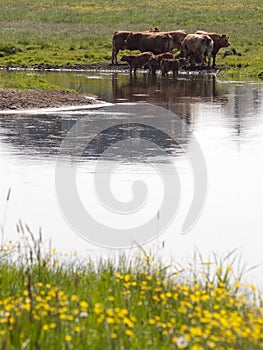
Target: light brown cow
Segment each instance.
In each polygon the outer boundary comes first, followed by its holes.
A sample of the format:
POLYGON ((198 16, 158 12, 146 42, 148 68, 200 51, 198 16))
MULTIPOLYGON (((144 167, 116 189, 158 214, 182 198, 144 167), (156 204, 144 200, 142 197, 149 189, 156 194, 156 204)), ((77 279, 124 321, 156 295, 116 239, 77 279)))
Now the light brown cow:
MULTIPOLYGON (((130 33, 132 32, 130 31, 116 31, 113 36, 112 43, 112 64, 118 64, 117 59, 118 52, 125 49, 125 41, 130 33)), ((146 33, 158 33, 159 31, 160 30, 156 27, 152 28, 148 29, 150 30, 143 32, 146 33)))
POLYGON ((118 64, 117 59, 118 52, 125 49, 124 43, 130 33, 130 31, 116 31, 113 36, 112 43, 112 64, 118 64))
POLYGON ((174 78, 176 74, 177 75, 180 68, 186 65, 187 61, 185 58, 178 58, 176 59, 162 59, 160 64, 162 73, 162 76, 168 76, 168 72, 171 71, 173 72, 173 76, 174 78))
POLYGON ((135 32, 131 32, 127 37, 125 41, 124 48, 131 50, 138 50, 142 52, 151 52, 154 54, 158 54, 166 52, 171 52, 173 45, 173 41, 172 37, 168 34, 158 33, 149 33, 135 32))
POLYGON ((157 69, 160 69, 160 64, 161 60, 165 58, 169 59, 173 59, 174 57, 174 56, 171 52, 168 52, 153 56, 152 56, 149 61, 149 74, 151 74, 155 75, 157 69))
POLYGON ((181 44, 181 53, 183 57, 188 58, 190 57, 191 64, 195 66, 197 58, 201 63, 201 65, 204 65, 205 59, 206 54, 208 58, 208 66, 209 68, 213 49, 213 41, 208 35, 194 34, 188 34, 185 38, 181 44))
POLYGON ((216 58, 216 54, 217 54, 220 48, 227 47, 230 45, 229 38, 227 35, 223 34, 212 33, 208 33, 203 31, 197 31, 196 34, 208 35, 213 41, 214 42, 212 54, 213 60, 212 66, 215 67, 216 58))
POLYGON ((175 31, 171 31, 165 32, 172 36, 173 40, 173 49, 175 49, 180 50, 181 46, 181 43, 187 35, 188 33, 186 31, 182 30, 179 30, 175 31))
POLYGON ((181 46, 181 43, 187 35, 188 33, 186 31, 182 30, 176 30, 178 31, 173 31, 161 32, 158 34, 168 34, 172 37, 173 41, 173 45, 172 48, 175 49, 180 50, 181 46))
POLYGON ((136 74, 136 72, 137 68, 145 66, 153 55, 151 52, 145 52, 140 54, 134 55, 123 55, 121 59, 121 61, 125 61, 128 62, 130 69, 130 74, 132 74, 132 70, 134 69, 134 74, 136 74))

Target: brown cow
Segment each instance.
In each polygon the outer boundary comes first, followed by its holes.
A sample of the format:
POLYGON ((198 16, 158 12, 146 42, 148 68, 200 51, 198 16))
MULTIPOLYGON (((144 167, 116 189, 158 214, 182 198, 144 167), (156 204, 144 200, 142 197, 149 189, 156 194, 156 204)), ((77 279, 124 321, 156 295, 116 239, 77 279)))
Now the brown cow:
POLYGON ((130 33, 130 31, 116 31, 113 36, 112 43, 112 64, 118 64, 117 59, 118 52, 125 49, 124 43, 130 33))
POLYGON ((149 61, 149 74, 153 74, 154 75, 156 74, 156 70, 160 68, 160 64, 161 60, 165 58, 169 59, 173 59, 174 57, 174 56, 171 52, 167 52, 158 55, 152 56, 149 61))
MULTIPOLYGON (((117 59, 118 52, 125 49, 125 41, 130 33, 132 32, 130 31, 116 31, 113 36, 112 43, 112 64, 118 64, 117 59)), ((156 27, 154 27, 145 32, 146 33, 158 33, 159 31, 160 30, 156 27)))
POLYGON ((212 54, 213 60, 212 66, 215 67, 216 55, 218 53, 219 49, 223 47, 227 47, 230 45, 229 38, 227 35, 223 34, 212 33, 208 33, 203 31, 197 31, 196 34, 208 35, 213 41, 214 42, 212 54))
POLYGON ((187 35, 188 33, 186 31, 182 30, 177 30, 177 31, 159 32, 159 34, 168 34, 172 37, 173 41, 173 45, 172 48, 175 49, 180 50, 181 46, 181 43, 187 35))
POLYGON ((181 44, 181 52, 182 56, 186 58, 190 57, 191 63, 193 66, 196 62, 196 59, 200 60, 202 66, 203 65, 204 65, 206 54, 208 57, 208 66, 209 68, 213 49, 213 41, 208 35, 194 34, 188 34, 185 38, 181 44))
POLYGON ((155 27, 151 28, 147 31, 145 32, 150 32, 155 33, 156 32, 160 32, 160 31, 158 27, 155 27))
POLYGON ((131 32, 125 41, 125 48, 131 50, 138 50, 142 52, 146 52, 149 51, 153 53, 154 54, 158 54, 166 52, 172 51, 173 44, 173 40, 171 36, 169 34, 157 33, 147 33, 135 32, 131 32))
POLYGON ((161 66, 162 76, 168 76, 168 72, 171 71, 173 71, 173 77, 178 74, 179 69, 184 66, 185 66, 187 62, 185 58, 179 58, 175 59, 162 59, 160 64, 161 66))
POLYGON ((180 49, 181 47, 181 43, 187 35, 188 33, 186 31, 182 30, 178 30, 176 31, 171 31, 165 32, 168 34, 172 36, 173 40, 173 49, 181 50, 180 49))
POLYGON ((136 72, 137 68, 142 67, 148 63, 150 59, 153 55, 151 52, 145 52, 140 54, 134 55, 123 55, 121 59, 121 61, 125 61, 128 62, 130 69, 130 74, 132 74, 132 69, 134 69, 134 74, 136 74, 136 72))

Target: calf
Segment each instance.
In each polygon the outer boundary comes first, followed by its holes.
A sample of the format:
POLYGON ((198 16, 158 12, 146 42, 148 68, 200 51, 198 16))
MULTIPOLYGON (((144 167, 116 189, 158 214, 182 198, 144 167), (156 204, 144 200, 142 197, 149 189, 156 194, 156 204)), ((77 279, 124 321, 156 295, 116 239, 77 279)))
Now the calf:
POLYGON ((213 46, 212 55, 213 59, 212 66, 215 67, 216 57, 217 52, 218 54, 219 49, 223 47, 227 47, 230 45, 229 38, 227 35, 223 34, 212 33, 208 33, 203 31, 197 31, 196 34, 206 35, 210 37, 213 41, 213 46))
POLYGON ((136 54, 127 55, 123 55, 121 59, 121 61, 125 61, 128 62, 130 69, 130 74, 132 74, 132 70, 134 69, 134 74, 136 74, 136 72, 137 68, 145 66, 153 55, 151 52, 145 52, 140 54, 134 55, 136 54))
POLYGON ((177 75, 180 68, 186 65, 186 59, 184 58, 178 58, 176 59, 163 59, 162 58, 160 66, 161 65, 162 76, 168 76, 168 72, 171 71, 173 71, 173 76, 174 78, 176 74, 177 75))
POLYGON ((160 69, 160 64, 161 60, 165 58, 169 59, 173 59, 174 57, 172 53, 171 52, 168 52, 153 56, 152 56, 149 61, 149 74, 151 74, 155 75, 157 69, 160 69))

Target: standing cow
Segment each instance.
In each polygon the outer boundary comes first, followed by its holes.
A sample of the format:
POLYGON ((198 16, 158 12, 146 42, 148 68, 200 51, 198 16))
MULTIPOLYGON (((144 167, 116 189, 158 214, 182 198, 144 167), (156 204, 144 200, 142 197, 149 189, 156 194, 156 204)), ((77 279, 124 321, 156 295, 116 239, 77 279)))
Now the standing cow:
POLYGON ((208 35, 194 34, 188 34, 185 38, 181 44, 181 53, 183 57, 188 58, 190 57, 191 63, 193 66, 196 62, 196 59, 200 60, 202 66, 203 64, 204 66, 205 58, 206 54, 208 58, 208 67, 210 67, 210 63, 213 49, 213 41, 208 35))
POLYGON ((118 52, 121 50, 124 50, 125 48, 124 43, 125 45, 125 41, 130 33, 130 31, 116 31, 113 36, 112 43, 112 64, 118 64, 117 59, 118 52))
POLYGON ((168 34, 164 33, 149 33, 135 32, 131 32, 127 37, 124 45, 125 49, 134 50, 138 50, 144 52, 150 51, 154 54, 160 54, 166 52, 171 52, 173 48, 173 41, 172 37, 168 34))
MULTIPOLYGON (((112 64, 118 64, 117 59, 118 52, 125 49, 124 46, 125 41, 130 33, 132 32, 130 31, 116 31, 113 36, 112 43, 112 64)), ((143 33, 157 33, 159 32, 159 28, 157 27, 153 27, 143 33)))
POLYGON ((230 45, 229 38, 227 35, 223 34, 212 33, 208 33, 203 31, 197 31, 196 34, 208 35, 213 41, 214 42, 212 54, 213 60, 212 66, 215 67, 216 58, 216 54, 217 54, 220 48, 227 47, 230 45))
POLYGON ((178 30, 176 31, 171 31, 165 32, 168 34, 172 36, 173 40, 173 49, 175 49, 180 50, 181 46, 181 43, 187 35, 188 33, 186 31, 182 30, 178 30))

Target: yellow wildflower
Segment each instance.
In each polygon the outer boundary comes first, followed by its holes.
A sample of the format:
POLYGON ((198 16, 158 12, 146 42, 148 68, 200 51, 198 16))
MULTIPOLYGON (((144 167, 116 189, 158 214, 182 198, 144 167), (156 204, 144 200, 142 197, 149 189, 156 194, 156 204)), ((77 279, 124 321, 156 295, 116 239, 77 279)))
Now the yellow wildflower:
POLYGON ((72 340, 72 336, 70 335, 66 335, 65 338, 66 341, 70 342, 72 340))

